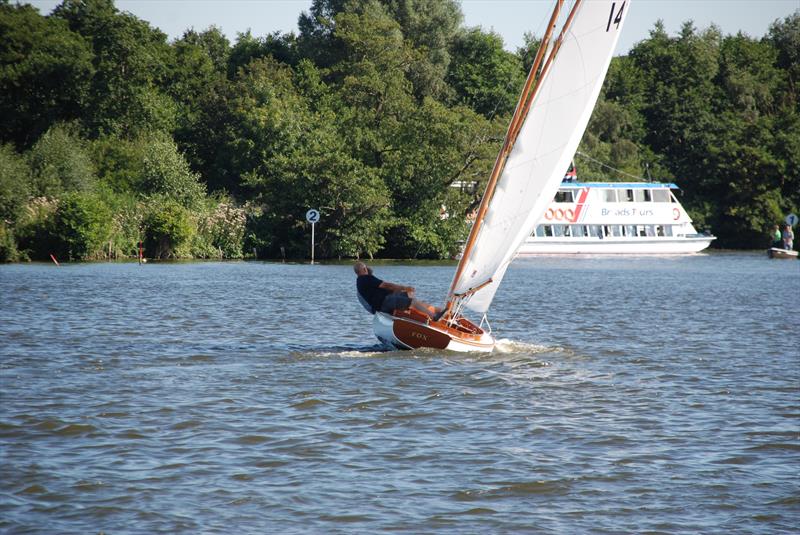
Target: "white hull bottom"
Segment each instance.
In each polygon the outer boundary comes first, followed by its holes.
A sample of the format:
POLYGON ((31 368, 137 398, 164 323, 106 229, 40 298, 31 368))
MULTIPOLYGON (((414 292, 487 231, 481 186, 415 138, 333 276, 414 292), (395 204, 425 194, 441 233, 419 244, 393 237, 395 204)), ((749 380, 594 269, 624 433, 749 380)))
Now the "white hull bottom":
POLYGON ((714 237, 688 237, 679 239, 667 238, 627 238, 623 239, 607 238, 602 239, 596 238, 530 238, 525 241, 518 251, 517 255, 566 254, 603 254, 675 255, 696 253, 705 249, 709 246, 714 237))
POLYGON ((379 312, 374 315, 373 328, 376 336, 382 343, 390 348, 400 350, 416 349, 422 347, 429 347, 459 352, 489 352, 493 350, 495 341, 489 333, 484 332, 478 337, 469 337, 472 339, 460 339, 451 332, 445 329, 437 328, 436 324, 423 323, 379 312))

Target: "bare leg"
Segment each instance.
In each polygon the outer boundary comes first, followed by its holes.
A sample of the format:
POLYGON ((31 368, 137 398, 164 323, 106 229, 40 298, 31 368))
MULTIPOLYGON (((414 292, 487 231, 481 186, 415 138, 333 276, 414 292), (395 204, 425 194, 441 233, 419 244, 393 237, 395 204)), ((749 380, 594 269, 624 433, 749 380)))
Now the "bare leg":
POLYGON ((411 302, 411 307, 427 315, 432 319, 435 319, 437 315, 441 312, 441 309, 428 304, 414 298, 411 302))

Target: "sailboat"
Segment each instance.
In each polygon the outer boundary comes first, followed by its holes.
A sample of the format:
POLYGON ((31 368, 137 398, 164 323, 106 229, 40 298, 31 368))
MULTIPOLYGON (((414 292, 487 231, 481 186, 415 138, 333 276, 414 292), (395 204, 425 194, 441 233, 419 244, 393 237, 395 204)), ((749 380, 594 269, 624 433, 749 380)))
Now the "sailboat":
POLYGON ((414 310, 396 310, 391 314, 376 312, 373 322, 374 333, 383 343, 397 349, 414 349, 424 347, 457 351, 492 351, 495 343, 486 315, 506 271, 521 244, 532 231, 555 195, 586 128, 604 80, 632 0, 574 0, 567 9, 565 0, 556 0, 544 37, 536 55, 491 174, 464 250, 450 286, 442 317, 437 322, 414 310), (483 316, 478 325, 463 315, 468 310, 483 316))

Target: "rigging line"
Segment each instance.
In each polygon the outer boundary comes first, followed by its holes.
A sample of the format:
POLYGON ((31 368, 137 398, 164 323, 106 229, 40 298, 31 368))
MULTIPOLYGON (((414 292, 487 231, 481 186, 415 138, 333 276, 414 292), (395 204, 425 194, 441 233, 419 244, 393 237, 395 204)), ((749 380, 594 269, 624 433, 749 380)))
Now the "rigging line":
MULTIPOLYGON (((544 12, 537 27, 531 35, 534 39, 537 35, 546 24, 550 17, 550 14, 553 10, 558 0, 552 0, 551 5, 553 6, 544 12)), ((495 101, 495 105, 493 109, 487 117, 490 122, 496 115, 499 106, 502 102, 500 98, 496 98, 495 101)), ((513 89, 513 81, 510 77, 503 89, 513 89)), ((521 55, 520 60, 524 59, 520 53, 525 48, 519 47, 517 53, 521 55)), ((525 74, 527 74, 526 70, 525 74)))
POLYGON ((455 290, 481 229, 488 206, 504 167, 507 158, 515 142, 525 118, 546 75, 549 66, 558 52, 565 33, 571 24, 572 20, 580 5, 582 0, 575 1, 557 39, 557 43, 552 50, 545 50, 556 28, 556 24, 565 0, 557 0, 549 21, 547 31, 540 45, 517 104, 505 137, 503 145, 497 157, 483 196, 474 222, 465 246, 449 291, 444 313, 448 314, 452 308, 455 290), (536 76, 541 66, 541 72, 537 80, 536 76), (545 51, 548 56, 545 61, 545 51))
POLYGON ((576 155, 578 155, 599 165, 603 167, 616 172, 622 175, 633 178, 638 180, 647 182, 651 182, 651 180, 648 180, 643 177, 634 175, 623 171, 608 165, 579 151, 576 151, 576 155))
MULTIPOLYGON (((553 7, 549 10, 544 12, 536 29, 532 35, 534 38, 546 23, 549 29, 549 22, 545 22, 550 18, 550 14, 554 9, 559 0, 552 0, 551 4, 553 7)), ((493 108, 486 118, 490 123, 497 115, 498 109, 502 101, 499 97, 494 100, 495 103, 493 108)), ((513 80, 509 78, 504 88, 506 90, 513 89, 513 80)), ((481 136, 482 135, 476 134, 473 139, 470 145, 476 144, 481 136)), ((540 47, 546 36, 546 30, 540 42, 540 47)), ((518 51, 524 50, 521 47, 518 51)))

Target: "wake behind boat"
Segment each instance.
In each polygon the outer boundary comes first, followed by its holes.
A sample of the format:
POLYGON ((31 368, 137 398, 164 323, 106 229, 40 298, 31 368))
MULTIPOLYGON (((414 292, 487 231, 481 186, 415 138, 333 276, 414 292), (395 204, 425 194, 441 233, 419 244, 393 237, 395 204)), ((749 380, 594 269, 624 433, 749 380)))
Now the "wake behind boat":
POLYGON ((415 310, 395 310, 390 314, 377 311, 373 323, 376 336, 386 344, 399 349, 426 347, 459 351, 492 351, 495 342, 488 327, 486 315, 505 272, 520 246, 531 233, 556 193, 564 173, 584 133, 600 91, 625 19, 630 0, 575 0, 564 21, 561 16, 565 1, 558 0, 535 58, 491 174, 463 253, 455 273, 442 314, 437 314, 435 319, 415 310), (477 324, 463 316, 467 310, 483 315, 483 320, 477 324))

